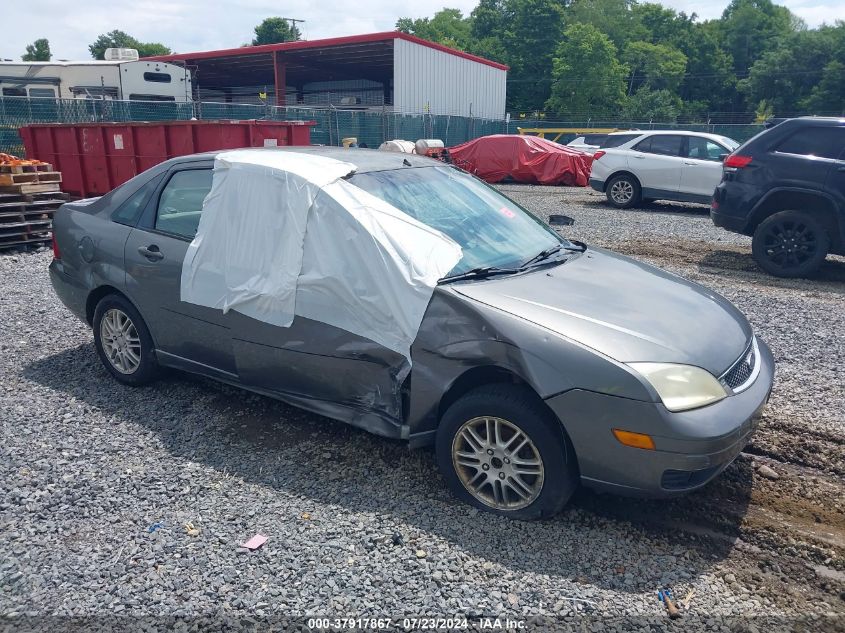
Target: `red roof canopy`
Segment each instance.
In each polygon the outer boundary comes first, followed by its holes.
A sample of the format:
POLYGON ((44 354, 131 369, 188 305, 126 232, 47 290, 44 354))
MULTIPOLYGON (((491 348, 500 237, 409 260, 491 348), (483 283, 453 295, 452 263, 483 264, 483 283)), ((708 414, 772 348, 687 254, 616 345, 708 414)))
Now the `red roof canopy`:
POLYGON ((509 70, 508 66, 452 48, 397 31, 391 31, 378 33, 314 40, 295 41, 255 46, 248 46, 210 51, 153 56, 144 59, 158 60, 167 62, 180 61, 193 61, 206 59, 245 56, 265 53, 295 51, 328 47, 391 41, 399 39, 411 42, 479 63, 503 70, 509 70))

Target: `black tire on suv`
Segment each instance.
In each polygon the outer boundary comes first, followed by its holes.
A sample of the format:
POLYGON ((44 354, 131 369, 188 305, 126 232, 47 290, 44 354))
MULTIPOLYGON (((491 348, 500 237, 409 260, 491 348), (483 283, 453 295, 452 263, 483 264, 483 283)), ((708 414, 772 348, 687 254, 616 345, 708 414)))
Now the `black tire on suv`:
POLYGON ((781 277, 803 277, 811 275, 816 272, 827 255, 830 245, 830 239, 824 226, 816 218, 805 212, 793 210, 777 212, 765 219, 756 229, 753 236, 752 248, 753 256, 758 265, 770 274, 781 277))
POLYGON ((619 174, 610 178, 606 186, 606 194, 608 202, 615 207, 624 209, 634 207, 640 204, 641 200, 641 187, 639 182, 634 176, 627 174, 619 174))

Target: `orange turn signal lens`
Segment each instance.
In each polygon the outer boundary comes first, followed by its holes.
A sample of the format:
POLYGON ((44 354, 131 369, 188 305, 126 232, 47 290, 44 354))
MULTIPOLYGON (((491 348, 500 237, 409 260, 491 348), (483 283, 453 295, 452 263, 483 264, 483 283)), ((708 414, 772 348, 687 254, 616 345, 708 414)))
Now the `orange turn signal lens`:
POLYGON ((655 450, 654 440, 649 435, 638 433, 617 429, 612 429, 612 431, 617 440, 624 445, 636 448, 651 450, 655 450))

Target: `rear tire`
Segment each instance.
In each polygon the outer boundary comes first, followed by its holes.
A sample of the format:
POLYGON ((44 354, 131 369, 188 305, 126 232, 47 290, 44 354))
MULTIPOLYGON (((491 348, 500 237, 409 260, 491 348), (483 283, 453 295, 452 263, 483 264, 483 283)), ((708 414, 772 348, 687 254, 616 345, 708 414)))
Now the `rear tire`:
POLYGON ((637 206, 641 201, 641 188, 640 184, 635 177, 627 174, 619 174, 611 178, 608 182, 606 188, 606 196, 609 203, 616 208, 629 208, 637 206))
POLYGON ((132 386, 140 386, 151 382, 156 379, 159 373, 159 367, 155 355, 153 342, 149 331, 140 314, 128 300, 118 294, 111 294, 100 300, 95 309, 93 320, 93 328, 95 347, 102 363, 115 379, 124 384, 132 386))
POLYGON ((441 420, 436 437, 436 451, 438 466, 452 492, 461 500, 480 509, 517 519, 528 520, 553 516, 563 508, 577 487, 579 479, 574 451, 560 424, 537 396, 528 389, 514 385, 497 383, 480 387, 469 392, 449 407, 441 420))
POLYGON ((757 264, 765 271, 775 276, 789 278, 810 276, 816 272, 826 257, 830 244, 830 239, 824 226, 810 214, 801 211, 787 210, 774 214, 763 221, 754 232, 752 247, 753 256, 757 264))

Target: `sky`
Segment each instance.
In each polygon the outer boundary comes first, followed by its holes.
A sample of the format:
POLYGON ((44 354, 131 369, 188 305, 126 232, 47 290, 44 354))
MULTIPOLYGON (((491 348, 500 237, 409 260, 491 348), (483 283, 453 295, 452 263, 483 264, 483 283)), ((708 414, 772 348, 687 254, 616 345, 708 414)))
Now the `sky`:
MULTIPOLYGON (((444 6, 458 8, 468 14, 478 0, 357 0, 353 3, 337 0, 287 0, 283 2, 267 0, 134 0, 32 0, 28 2, 3 2, 3 36, 0 40, 0 59, 19 60, 27 44, 41 37, 49 39, 54 59, 84 60, 91 58, 87 46, 101 34, 116 29, 123 30, 141 41, 161 42, 177 52, 189 52, 237 47, 251 40, 254 27, 264 18, 273 15, 306 20, 300 27, 306 40, 392 30, 398 17, 427 17, 444 6)), ((841 0, 779 0, 812 26, 845 18, 845 3, 841 0)), ((689 13, 695 12, 703 19, 718 17, 729 1, 697 0, 664 0, 662 4, 689 13)))

